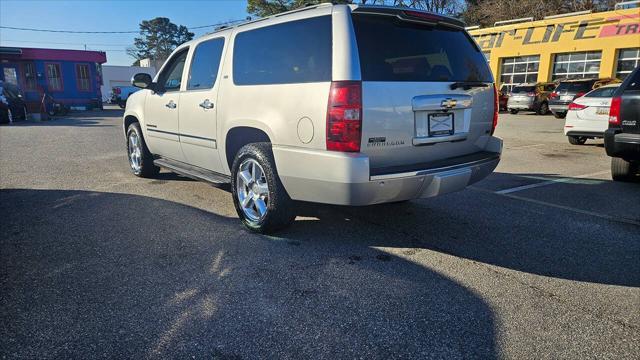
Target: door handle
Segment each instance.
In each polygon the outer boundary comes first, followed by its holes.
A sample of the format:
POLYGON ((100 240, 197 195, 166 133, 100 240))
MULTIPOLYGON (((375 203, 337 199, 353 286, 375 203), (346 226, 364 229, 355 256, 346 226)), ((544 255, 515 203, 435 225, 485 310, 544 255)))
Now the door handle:
POLYGON ((206 99, 201 103, 198 105, 204 109, 210 109, 214 108, 214 104, 208 99, 206 99))
POLYGON ((168 103, 165 105, 167 108, 174 109, 178 106, 177 105, 173 100, 170 100, 169 103, 168 103))

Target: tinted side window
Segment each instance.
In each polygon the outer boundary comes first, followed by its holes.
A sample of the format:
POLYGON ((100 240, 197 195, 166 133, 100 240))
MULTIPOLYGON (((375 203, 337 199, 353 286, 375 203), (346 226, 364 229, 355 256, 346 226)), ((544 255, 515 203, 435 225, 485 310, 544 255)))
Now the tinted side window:
POLYGON ((233 80, 236 85, 250 85, 317 82, 331 81, 332 40, 330 15, 279 24, 239 33, 235 36, 233 62, 233 80))
POLYGON ((164 88, 164 91, 179 91, 181 83, 184 66, 186 61, 187 53, 187 48, 173 57, 170 62, 161 75, 159 79, 159 84, 162 84, 164 88))
POLYGON ((475 81, 492 82, 492 77, 487 62, 470 37, 462 30, 438 26, 431 26, 400 20, 392 17, 373 15, 362 15, 354 14, 352 18, 357 41, 363 81, 475 81))
POLYGON ((218 72, 224 45, 224 37, 201 42, 196 48, 192 59, 188 82, 187 86, 187 90, 191 90, 208 89, 212 88, 216 80, 218 72))

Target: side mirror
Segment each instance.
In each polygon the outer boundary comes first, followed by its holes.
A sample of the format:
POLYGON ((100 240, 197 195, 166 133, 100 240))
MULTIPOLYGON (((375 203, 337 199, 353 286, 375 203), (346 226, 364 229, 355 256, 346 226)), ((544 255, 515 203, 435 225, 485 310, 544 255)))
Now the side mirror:
POLYGON ((146 89, 152 89, 153 91, 153 82, 152 78, 149 74, 145 73, 137 73, 139 74, 135 74, 131 80, 132 85, 139 88, 146 89))

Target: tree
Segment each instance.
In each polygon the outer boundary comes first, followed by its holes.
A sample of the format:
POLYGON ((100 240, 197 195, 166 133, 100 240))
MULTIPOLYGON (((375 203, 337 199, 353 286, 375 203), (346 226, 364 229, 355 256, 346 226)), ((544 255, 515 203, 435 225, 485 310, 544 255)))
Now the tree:
POLYGON ((286 11, 293 10, 304 6, 328 2, 347 4, 354 3, 373 5, 386 5, 407 7, 439 13, 449 14, 449 15, 458 13, 462 0, 341 0, 337 1, 321 0, 248 0, 247 9, 248 13, 261 17, 269 16, 286 11))
POLYGON ((158 17, 151 20, 145 20, 140 23, 140 37, 134 38, 134 46, 127 49, 127 54, 136 59, 136 63, 145 58, 149 58, 162 61, 166 60, 171 53, 176 47, 185 42, 193 39, 194 33, 188 31, 187 26, 173 24, 168 18, 162 17, 158 17))
POLYGON ((529 17, 536 19, 540 19, 545 16, 585 10, 604 10, 612 7, 616 0, 466 0, 466 8, 462 14, 463 20, 470 25, 479 25, 484 27, 491 26, 497 21, 529 17))

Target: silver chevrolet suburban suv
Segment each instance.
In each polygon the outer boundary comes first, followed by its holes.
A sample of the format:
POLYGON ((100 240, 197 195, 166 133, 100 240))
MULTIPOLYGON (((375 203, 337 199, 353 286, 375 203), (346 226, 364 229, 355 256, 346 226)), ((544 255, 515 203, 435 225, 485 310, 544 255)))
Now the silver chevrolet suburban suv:
POLYGON ((269 233, 289 225, 295 217, 294 201, 347 205, 366 205, 430 197, 460 190, 492 173, 500 159, 503 141, 493 136, 497 121, 498 100, 492 75, 483 55, 460 21, 426 12, 390 7, 322 4, 284 13, 216 31, 179 46, 169 58, 153 80, 148 74, 136 74, 132 80, 133 85, 145 89, 131 95, 126 105, 124 124, 130 168, 136 176, 154 177, 161 166, 179 174, 214 183, 231 183, 233 200, 240 219, 252 231, 269 233))

